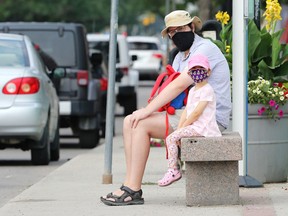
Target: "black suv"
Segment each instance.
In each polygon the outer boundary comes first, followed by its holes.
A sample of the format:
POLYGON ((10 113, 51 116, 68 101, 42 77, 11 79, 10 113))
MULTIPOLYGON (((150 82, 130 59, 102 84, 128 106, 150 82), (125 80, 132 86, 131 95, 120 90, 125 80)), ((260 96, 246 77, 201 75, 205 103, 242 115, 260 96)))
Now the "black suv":
POLYGON ((9 33, 18 33, 28 35, 35 45, 47 66, 51 70, 58 68, 63 68, 65 72, 61 78, 54 78, 53 81, 57 89, 60 102, 60 127, 71 127, 74 135, 79 137, 81 148, 94 148, 99 142, 100 136, 99 132, 102 120, 101 114, 100 81, 92 77, 89 61, 88 45, 86 37, 86 29, 82 24, 72 23, 26 22, 2 22, 0 25, 0 32, 9 33))

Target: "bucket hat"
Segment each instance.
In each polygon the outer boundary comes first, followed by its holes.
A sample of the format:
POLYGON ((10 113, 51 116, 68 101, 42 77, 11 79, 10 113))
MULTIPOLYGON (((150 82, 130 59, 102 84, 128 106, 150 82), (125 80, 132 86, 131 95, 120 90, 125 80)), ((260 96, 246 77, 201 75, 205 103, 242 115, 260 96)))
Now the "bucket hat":
POLYGON ((202 22, 199 17, 195 16, 192 19, 188 12, 184 10, 178 10, 174 11, 165 16, 165 20, 164 18, 165 23, 165 27, 161 32, 161 34, 163 38, 167 35, 167 31, 169 27, 174 27, 183 26, 188 24, 192 22, 193 23, 194 23, 196 29, 194 30, 199 31, 200 31, 202 27, 202 22))

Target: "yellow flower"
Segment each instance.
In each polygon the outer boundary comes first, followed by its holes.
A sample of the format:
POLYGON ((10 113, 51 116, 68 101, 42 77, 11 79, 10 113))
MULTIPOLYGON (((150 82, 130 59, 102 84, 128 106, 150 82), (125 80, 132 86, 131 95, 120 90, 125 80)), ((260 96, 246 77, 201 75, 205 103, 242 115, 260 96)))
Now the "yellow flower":
POLYGON ((228 44, 226 47, 226 53, 229 53, 230 51, 230 46, 228 44))
POLYGON ((266 10, 263 15, 265 17, 266 25, 266 29, 269 31, 275 32, 274 31, 277 20, 281 20, 281 12, 282 8, 280 4, 279 5, 278 0, 267 0, 266 3, 266 10))
POLYGON ((219 10, 215 16, 216 20, 220 22, 221 22, 222 25, 227 25, 230 19, 230 17, 228 13, 226 12, 220 11, 219 10))

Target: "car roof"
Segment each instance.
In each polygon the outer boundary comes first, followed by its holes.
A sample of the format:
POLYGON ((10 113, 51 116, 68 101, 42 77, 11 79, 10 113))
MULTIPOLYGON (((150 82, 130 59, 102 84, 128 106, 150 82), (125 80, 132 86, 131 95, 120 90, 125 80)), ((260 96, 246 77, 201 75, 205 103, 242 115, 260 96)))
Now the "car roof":
POLYGON ((0 33, 0 38, 3 39, 9 39, 18 40, 22 40, 24 39, 24 35, 17 34, 5 33, 0 33))
POLYGON ((28 30, 37 29, 35 30, 43 29, 41 30, 48 29, 57 29, 60 27, 66 26, 64 27, 68 29, 71 28, 79 27, 84 27, 84 25, 80 23, 53 22, 25 22, 21 21, 17 22, 17 21, 15 22, 0 22, 0 27, 5 30, 5 28, 7 28, 13 30, 17 29, 18 30, 25 30, 30 29, 28 30))
POLYGON ((160 41, 159 38, 158 38, 154 36, 128 36, 127 39, 128 42, 143 42, 158 43, 159 45, 160 41))
MULTIPOLYGON (((89 40, 96 41, 109 41, 110 37, 110 34, 105 34, 93 33, 89 33, 88 32, 87 37, 88 42, 89 40)), ((124 38, 125 38, 125 36, 120 34, 117 34, 117 38, 118 40, 124 38)))

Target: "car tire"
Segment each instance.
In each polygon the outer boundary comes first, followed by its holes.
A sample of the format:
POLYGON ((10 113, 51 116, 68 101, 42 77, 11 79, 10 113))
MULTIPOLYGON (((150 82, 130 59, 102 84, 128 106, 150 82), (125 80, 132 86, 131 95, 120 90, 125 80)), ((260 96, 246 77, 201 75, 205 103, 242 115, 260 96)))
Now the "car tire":
POLYGON ((38 141, 32 141, 35 142, 33 145, 38 146, 44 146, 41 148, 32 148, 31 151, 31 156, 32 164, 35 165, 48 165, 50 161, 50 149, 49 130, 49 120, 48 120, 45 126, 43 134, 40 140, 38 141))
POLYGON ((53 161, 58 161, 60 157, 60 141, 59 128, 59 124, 58 122, 57 127, 55 133, 54 139, 53 140, 50 145, 51 145, 50 154, 50 160, 53 161))
POLYGON ((80 144, 81 148, 93 148, 97 146, 99 142, 100 137, 99 130, 100 129, 96 129, 92 130, 80 130, 79 132, 79 136, 80 144))
POLYGON ((133 94, 129 95, 126 96, 124 104, 124 116, 126 116, 133 113, 137 108, 137 95, 135 91, 133 94))

